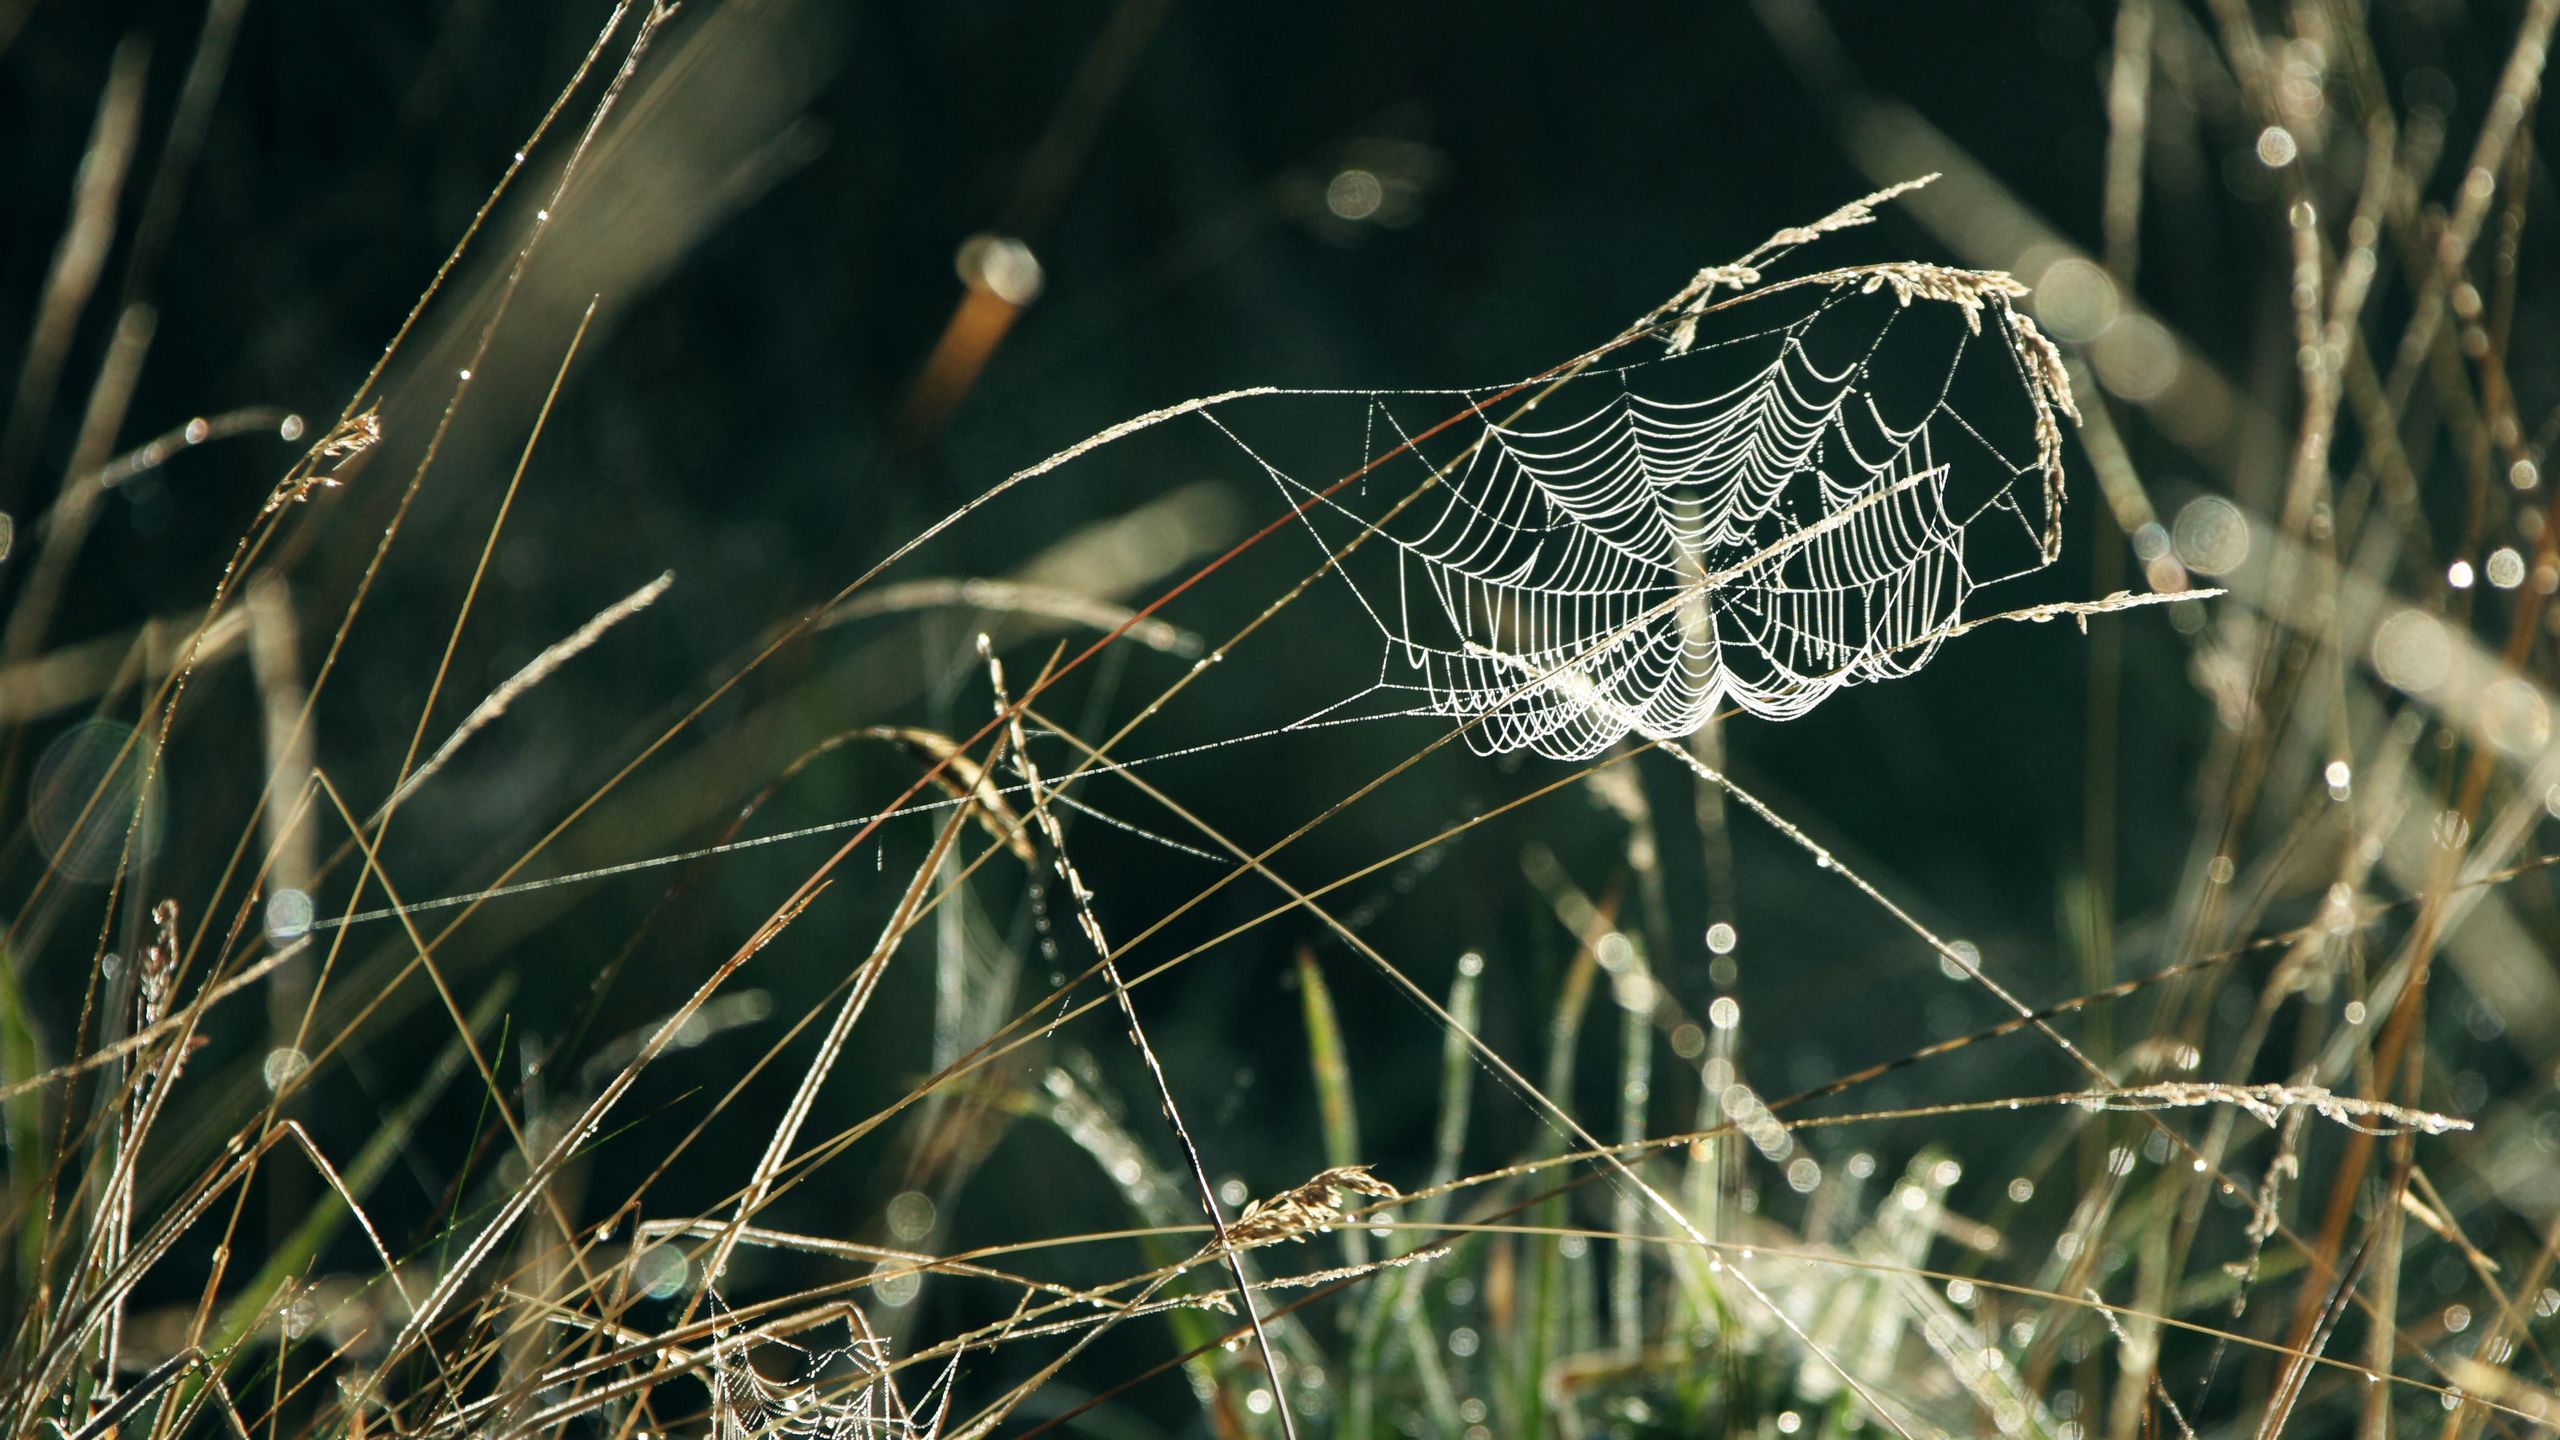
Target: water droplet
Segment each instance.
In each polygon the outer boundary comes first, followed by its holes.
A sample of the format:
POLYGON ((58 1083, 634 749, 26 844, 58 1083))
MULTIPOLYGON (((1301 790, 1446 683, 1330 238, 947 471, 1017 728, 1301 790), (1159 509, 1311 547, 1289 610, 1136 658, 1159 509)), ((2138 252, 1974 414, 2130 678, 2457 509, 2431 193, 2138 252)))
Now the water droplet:
POLYGON ((1019 239, 982 233, 965 240, 955 256, 955 269, 963 283, 1018 309, 1037 299, 1045 282, 1044 270, 1030 248, 1019 239))
POLYGON ((309 894, 299 889, 283 888, 271 894, 265 908, 265 924, 270 943, 281 946, 303 938, 312 928, 315 906, 309 894))
POLYGON ((1339 219, 1356 222, 1369 219, 1377 214, 1384 200, 1384 188, 1377 175, 1366 169, 1348 168, 1335 175, 1327 185, 1325 199, 1327 209, 1339 219))
POLYGON ((939 1214, 932 1198, 917 1190, 907 1190, 899 1193, 887 1203, 886 1216, 891 1231, 900 1241, 911 1244, 925 1238, 934 1228, 939 1214))
POLYGON ((262 1077, 270 1092, 279 1092, 309 1070, 309 1058, 300 1050, 289 1047, 280 1047, 267 1054, 262 1065, 262 1077))
POLYGON ((2220 576, 2240 569, 2250 555, 2253 538, 2249 520, 2233 503, 2217 496, 2204 496, 2189 502, 2180 511, 2172 525, 2171 543, 2177 559, 2193 572, 2208 576, 2220 576))
POLYGON ((921 1274, 907 1262, 884 1259, 875 1266, 873 1291, 883 1303, 893 1308, 906 1306, 915 1299, 921 1288, 921 1274))
POLYGON ((2385 681, 2406 692, 2421 694, 2433 691, 2450 676, 2453 658, 2452 645, 2442 622, 2417 610, 2403 609, 2394 613, 2376 630, 2371 648, 2375 667, 2385 681))

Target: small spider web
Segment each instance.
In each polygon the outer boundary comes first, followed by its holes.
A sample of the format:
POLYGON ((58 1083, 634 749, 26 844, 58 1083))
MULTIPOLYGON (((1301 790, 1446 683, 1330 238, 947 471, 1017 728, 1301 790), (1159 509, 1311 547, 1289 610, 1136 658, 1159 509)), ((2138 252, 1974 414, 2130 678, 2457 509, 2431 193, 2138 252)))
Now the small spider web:
POLYGON ((1905 676, 1928 662, 1980 587, 2048 565, 2059 551, 2059 410, 2070 402, 2052 346, 2008 302, 2020 289, 2004 276, 1899 264, 1829 272, 1726 299, 1709 318, 1759 322, 1743 335, 1698 341, 1680 355, 1586 367, 1526 388, 1346 395, 1363 413, 1348 427, 1311 427, 1250 402, 1203 412, 1282 491, 1386 642, 1377 688, 1410 699, 1410 711, 1464 722, 1476 750, 1588 759, 1628 736, 1685 736, 1726 705, 1775 720, 1800 716, 1846 685, 1905 676), (1357 433, 1360 454, 1324 453, 1306 435, 1357 433))
MULTIPOLYGON (((845 1319, 851 1334, 846 1344, 805 1361, 806 1375, 790 1382, 768 1379, 749 1358, 750 1339, 730 1323, 715 1333, 702 1379, 711 1394, 711 1440, 933 1440, 940 1432, 958 1357, 934 1380, 921 1404, 911 1405, 898 1394, 888 1340, 874 1331, 858 1311, 848 1309, 845 1319)), ((786 1342, 775 1342, 776 1347, 809 1354, 786 1342)))

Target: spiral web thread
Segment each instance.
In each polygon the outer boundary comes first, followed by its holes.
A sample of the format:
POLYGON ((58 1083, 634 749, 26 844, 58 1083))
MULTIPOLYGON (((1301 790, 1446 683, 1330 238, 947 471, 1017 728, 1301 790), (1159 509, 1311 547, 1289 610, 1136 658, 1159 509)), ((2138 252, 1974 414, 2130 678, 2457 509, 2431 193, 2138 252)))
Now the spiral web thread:
MULTIPOLYGON (((1387 641, 1377 688, 1412 698, 1411 712, 1464 721, 1476 750, 1588 759, 1632 733, 1652 740, 1685 736, 1726 705, 1775 720, 1800 716, 1846 685, 1908 675, 1929 661, 1978 587, 2048 565, 2058 553, 2060 413, 2073 413, 2058 354, 2010 300, 2024 290, 2003 274, 1887 264, 1827 272, 1729 297, 1707 313, 1785 312, 1743 336, 1698 342, 1693 314, 1681 314, 1670 357, 1580 370, 1532 391, 1366 393, 1361 485, 1329 487, 1340 471, 1285 464, 1286 434, 1259 435, 1237 409, 1207 416, 1283 490, 1387 641), (1466 423, 1425 433, 1455 408, 1466 423)), ((1700 278, 1748 286, 1757 272, 1728 266, 1700 278)))

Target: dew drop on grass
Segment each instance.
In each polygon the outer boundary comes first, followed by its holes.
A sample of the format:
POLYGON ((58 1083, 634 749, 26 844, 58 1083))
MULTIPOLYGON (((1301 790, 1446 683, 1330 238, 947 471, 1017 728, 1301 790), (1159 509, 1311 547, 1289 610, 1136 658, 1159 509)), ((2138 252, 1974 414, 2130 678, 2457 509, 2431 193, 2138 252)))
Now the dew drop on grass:
POLYGON ((2190 570, 2209 577, 2227 574, 2239 569, 2249 559, 2253 538, 2247 517, 2229 501, 2206 495, 2188 503, 2174 520, 2171 541, 2176 558, 2190 570))
POLYGON ((262 1065, 262 1078, 270 1092, 278 1092, 308 1071, 310 1062, 304 1052, 291 1047, 281 1047, 269 1052, 262 1065))
POLYGON ((651 1300, 668 1300, 681 1291, 690 1277, 691 1264, 678 1248, 662 1245, 640 1252, 631 1262, 633 1287, 642 1295, 651 1300))
POLYGON ((299 940, 310 932, 314 917, 314 904, 308 892, 284 887, 271 894, 265 908, 265 922, 269 943, 281 946, 299 940))
POLYGON ((906 1190, 892 1198, 886 1208, 886 1216, 892 1233, 902 1242, 912 1243, 921 1240, 931 1233, 937 1221, 937 1207, 930 1197, 917 1190, 906 1190))
POLYGON ((2388 683, 2408 693, 2423 694, 2433 691, 2451 675, 2453 647, 2444 625, 2433 616, 2411 609, 2401 609, 2390 616, 2376 629, 2371 646, 2374 667, 2388 683))
POLYGON ((878 1276, 873 1289, 883 1303, 893 1308, 906 1306, 915 1299, 921 1287, 921 1276, 917 1271, 901 1262, 883 1260, 874 1270, 878 1276))

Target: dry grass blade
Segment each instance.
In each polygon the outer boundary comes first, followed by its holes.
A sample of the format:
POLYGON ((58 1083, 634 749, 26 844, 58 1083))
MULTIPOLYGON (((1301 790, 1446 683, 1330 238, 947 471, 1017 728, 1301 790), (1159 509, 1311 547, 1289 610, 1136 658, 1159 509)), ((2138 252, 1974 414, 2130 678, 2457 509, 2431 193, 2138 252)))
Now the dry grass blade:
POLYGON ((1006 693, 1001 666, 982 634, 978 644, 994 690, 998 715, 1007 724, 1017 764, 1030 791, 1032 815, 1047 845, 1053 865, 1073 900, 1077 927, 1097 955, 1103 973, 1152 1080, 1165 1117, 1187 1159, 1202 1207, 1206 1212, 1254 1335, 1278 1411, 1284 1435, 1295 1440, 1296 1426, 1285 1391, 1286 1382, 1252 1299, 1252 1286, 1200 1156, 1115 961, 1114 952, 1094 912, 1093 897, 1066 854, 1063 830, 1050 810, 1039 772, 1025 745, 1020 719, 1025 712, 1006 693))
POLYGON ((407 778, 383 806, 388 811, 430 780, 462 746, 480 731, 501 717, 515 701, 544 681, 566 663, 594 645, 609 630, 654 603, 675 582, 672 570, 661 575, 609 606, 525 664, 474 707, 437 748, 407 778))
POLYGON ((916 907, 923 899, 971 810, 955 811, 941 828, 929 853, 917 868, 877 944, 856 969, 854 985, 838 1009, 780 1117, 740 1199, 731 1225, 722 1232, 705 1267, 705 1287, 720 1281, 740 1232, 755 1216, 807 1118, 818 1091, 842 1054, 854 1027, 864 1013, 899 942, 912 925, 916 907))
POLYGON ((925 766, 929 778, 961 805, 993 840, 1026 865, 1037 863, 1026 824, 1016 813, 988 774, 988 768, 973 760, 948 736, 918 727, 868 727, 861 734, 891 742, 906 750, 925 766))
POLYGON ((948 579, 911 581, 879 588, 832 608, 825 623, 830 626, 915 610, 950 608, 990 614, 1023 614, 1072 623, 1091 629, 1124 634, 1129 640, 1167 654, 1191 659, 1201 652, 1200 638, 1159 619, 1138 617, 1126 608, 1049 586, 993 579, 948 579))

